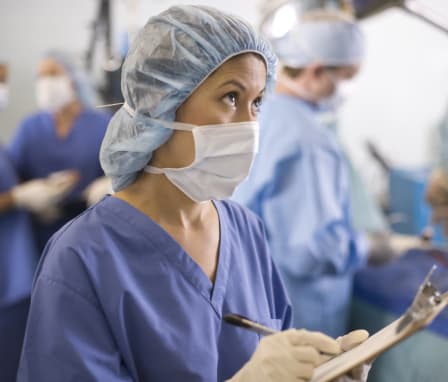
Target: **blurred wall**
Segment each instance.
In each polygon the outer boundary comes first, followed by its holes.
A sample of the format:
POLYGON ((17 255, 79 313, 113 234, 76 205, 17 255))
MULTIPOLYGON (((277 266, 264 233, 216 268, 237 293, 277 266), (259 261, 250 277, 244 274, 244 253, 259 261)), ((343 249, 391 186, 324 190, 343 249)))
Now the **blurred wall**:
POLYGON ((3 143, 10 137, 11 133, 23 116, 35 110, 34 83, 36 68, 40 57, 47 50, 53 48, 67 49, 69 52, 76 53, 86 50, 89 34, 89 24, 93 18, 96 6, 96 2, 92 0, 63 1, 59 0, 0 0, 0 58, 9 62, 10 102, 8 108, 0 113, 0 139, 3 143))
POLYGON ((365 174, 369 174, 369 168, 372 164, 365 150, 365 141, 369 139, 376 143, 393 164, 401 166, 419 166, 428 164, 434 157, 434 137, 435 129, 448 105, 448 35, 432 26, 400 10, 392 9, 363 22, 363 26, 367 39, 367 56, 361 72, 356 81, 355 91, 343 107, 341 114, 342 135, 352 155, 365 174))
MULTIPOLYGON (((431 159, 432 153, 429 136, 448 102, 448 35, 399 10, 390 10, 363 22, 368 45, 366 62, 356 82, 355 92, 344 106, 341 115, 342 137, 360 168, 366 171, 372 164, 365 152, 364 143, 367 138, 373 140, 393 162, 399 165, 419 165, 427 163, 431 159)), ((11 63, 11 98, 10 107, 0 114, 0 140, 7 141, 15 127, 22 117, 35 109, 34 92, 34 80, 36 65, 41 54, 51 47, 65 49, 81 57, 86 51, 90 35, 89 26, 96 14, 98 1, 92 0, 63 1, 59 0, 0 0, 0 57, 6 58, 11 63)), ((114 0, 114 21, 116 41, 119 45, 124 33, 131 25, 142 25, 148 17, 174 4, 203 4, 215 6, 240 15, 256 25, 260 17, 257 0, 173 0, 114 0), (131 12, 132 7, 137 11, 131 12)))
MULTIPOLYGON (((34 87, 35 71, 40 57, 46 50, 56 48, 66 50, 80 58, 85 54, 90 37, 90 26, 96 15, 99 1, 91 0, 0 0, 0 58, 8 61, 10 65, 10 103, 8 108, 0 113, 0 141, 7 142, 16 126, 24 116, 35 110, 34 87)), ((122 44, 123 34, 130 22, 143 25, 150 16, 155 14, 174 4, 203 4, 221 7, 225 10, 243 15, 251 22, 257 22, 256 0, 213 0, 205 1, 183 0, 113 0, 114 29, 117 45, 122 44), (136 7, 138 11, 135 17, 131 18, 128 11, 130 6, 136 7)))

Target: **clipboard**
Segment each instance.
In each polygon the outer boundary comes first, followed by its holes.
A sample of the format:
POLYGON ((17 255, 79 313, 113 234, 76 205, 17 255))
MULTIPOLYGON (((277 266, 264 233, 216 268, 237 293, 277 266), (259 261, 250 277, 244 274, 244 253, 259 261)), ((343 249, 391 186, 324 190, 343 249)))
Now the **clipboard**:
POLYGON ((434 268, 433 268, 428 275, 417 293, 413 303, 409 309, 400 317, 370 337, 365 341, 356 347, 333 358, 315 369, 312 378, 309 382, 329 382, 338 377, 344 375, 354 368, 373 359, 390 348, 404 340, 431 323, 435 317, 447 307, 448 303, 448 292, 442 294, 435 289, 429 280, 434 268), (422 307, 421 300, 417 299, 422 296, 422 292, 426 285, 432 288, 431 292, 437 292, 437 302, 423 307, 425 309, 425 313, 423 317, 415 317, 415 319, 409 319, 414 309, 414 312, 422 307), (407 324, 403 327, 403 323, 407 324))

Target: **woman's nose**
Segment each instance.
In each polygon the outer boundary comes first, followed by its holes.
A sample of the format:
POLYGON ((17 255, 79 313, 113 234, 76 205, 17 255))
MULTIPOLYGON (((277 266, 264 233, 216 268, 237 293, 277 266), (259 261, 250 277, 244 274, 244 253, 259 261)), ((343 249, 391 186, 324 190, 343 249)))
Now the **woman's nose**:
POLYGON ((238 112, 236 120, 233 122, 241 122, 256 121, 257 119, 257 115, 258 114, 254 113, 252 105, 248 106, 243 108, 238 112))

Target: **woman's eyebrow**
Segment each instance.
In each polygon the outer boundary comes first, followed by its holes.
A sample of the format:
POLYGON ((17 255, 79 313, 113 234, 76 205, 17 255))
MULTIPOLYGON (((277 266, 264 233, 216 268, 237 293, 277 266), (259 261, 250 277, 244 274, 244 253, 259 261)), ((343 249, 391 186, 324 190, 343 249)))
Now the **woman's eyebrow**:
MULTIPOLYGON (((223 86, 230 85, 234 85, 241 89, 242 91, 246 91, 247 89, 242 83, 234 79, 226 81, 220 85, 219 86, 218 88, 225 87, 223 86)), ((259 94, 263 94, 265 92, 266 88, 263 88, 259 93, 259 94)))
POLYGON ((246 91, 246 87, 240 82, 234 79, 230 80, 229 80, 221 84, 218 88, 220 88, 230 84, 234 85, 241 89, 242 91, 246 91))

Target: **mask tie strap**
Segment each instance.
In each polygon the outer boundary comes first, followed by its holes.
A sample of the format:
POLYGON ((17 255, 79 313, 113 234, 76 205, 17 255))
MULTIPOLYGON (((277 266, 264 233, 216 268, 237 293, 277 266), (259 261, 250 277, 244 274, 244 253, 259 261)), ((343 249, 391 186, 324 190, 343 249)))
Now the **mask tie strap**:
POLYGON ((163 169, 155 167, 149 165, 144 168, 144 172, 152 174, 164 174, 164 173, 163 169))

